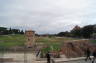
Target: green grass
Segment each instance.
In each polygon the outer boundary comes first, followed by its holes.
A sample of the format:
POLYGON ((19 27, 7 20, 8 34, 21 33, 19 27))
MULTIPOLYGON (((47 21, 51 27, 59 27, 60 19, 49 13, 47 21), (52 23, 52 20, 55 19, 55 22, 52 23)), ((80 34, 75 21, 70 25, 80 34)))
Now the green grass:
POLYGON ((90 42, 95 43, 96 43, 96 40, 90 40, 90 42))
MULTIPOLYGON (((0 47, 4 47, 8 48, 16 46, 24 46, 24 45, 26 41, 26 37, 23 35, 15 34, 17 35, 0 35, 0 47)), ((54 49, 52 50, 59 50, 62 43, 67 40, 75 40, 73 38, 69 38, 63 37, 59 38, 55 37, 38 37, 40 38, 36 38, 36 43, 42 43, 46 44, 50 47, 54 49)))
POLYGON ((25 41, 25 36, 23 35, 1 35, 0 38, 0 47, 10 47, 19 46, 23 46, 26 40, 25 41))
POLYGON ((61 37, 60 38, 54 37, 48 38, 50 37, 40 37, 36 39, 37 44, 38 42, 43 43, 59 43, 70 40, 79 40, 74 38, 61 37))
POLYGON ((57 38, 59 37, 50 37, 52 38, 48 37, 40 37, 36 39, 36 42, 39 43, 43 43, 48 46, 50 47, 48 48, 43 48, 43 52, 46 52, 50 50, 57 51, 59 51, 61 47, 62 43, 66 42, 64 41, 75 40, 79 40, 74 38, 61 37, 57 38))

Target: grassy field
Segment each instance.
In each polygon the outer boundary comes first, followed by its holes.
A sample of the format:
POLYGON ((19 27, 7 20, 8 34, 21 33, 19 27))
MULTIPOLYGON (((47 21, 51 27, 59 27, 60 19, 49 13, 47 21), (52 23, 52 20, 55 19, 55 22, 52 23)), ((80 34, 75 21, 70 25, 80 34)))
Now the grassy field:
POLYGON ((74 38, 61 37, 38 37, 40 38, 36 38, 36 42, 49 43, 59 43, 70 40, 79 40, 74 38))
MULTIPOLYGON (((40 38, 36 38, 36 43, 43 43, 51 47, 46 49, 49 50, 50 50, 50 48, 57 51, 58 50, 59 50, 63 42, 64 44, 65 41, 74 40, 79 40, 77 39, 70 38, 64 37, 38 37, 40 38)), ((44 50, 46 50, 45 48, 44 50)))
MULTIPOLYGON (((59 50, 63 42, 64 43, 66 41, 77 40, 79 40, 75 38, 63 37, 36 37, 35 40, 36 43, 43 43, 49 46, 50 46, 50 48, 44 49, 42 50, 44 51, 49 50, 51 48, 52 49, 53 47, 53 50, 57 50, 55 51, 59 50)), ((11 47, 20 46, 24 46, 24 45, 26 41, 26 37, 24 35, 20 35, 19 34, 15 35, 0 35, 0 47, 11 48, 11 47)), ((96 40, 92 40, 90 41, 95 43, 96 41, 96 40)))
POLYGON ((26 41, 25 36, 23 35, 0 35, 0 47, 8 47, 19 46, 23 46, 25 41, 26 41))
MULTIPOLYGON (((0 47, 2 47, 9 48, 17 46, 24 46, 24 45, 26 41, 26 37, 24 35, 20 35, 19 34, 15 35, 0 35, 0 47)), ((36 37, 35 40, 36 38, 36 43, 42 43, 46 44, 51 47, 55 50, 59 50, 61 45, 64 41, 71 40, 76 40, 76 39, 64 37, 36 37)))

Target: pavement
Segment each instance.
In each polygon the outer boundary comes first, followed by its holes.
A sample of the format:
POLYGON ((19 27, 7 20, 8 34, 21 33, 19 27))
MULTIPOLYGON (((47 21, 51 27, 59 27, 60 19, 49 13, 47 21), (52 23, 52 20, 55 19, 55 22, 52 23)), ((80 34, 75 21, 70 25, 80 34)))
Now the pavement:
MULTIPOLYGON (((56 58, 54 59, 55 63, 92 63, 92 60, 85 61, 85 57, 80 57, 76 58, 56 58)), ((35 63, 47 63, 46 60, 40 60, 42 61, 38 61, 35 63)), ((92 56, 91 57, 92 59, 92 56)))
MULTIPOLYGON (((88 61, 80 60, 76 60, 78 61, 74 61, 62 62, 54 62, 57 63, 92 63, 92 61, 88 61)), ((5 63, 30 63, 28 62, 2 62, 5 63)), ((46 62, 29 62, 32 63, 48 63, 46 62)), ((96 63, 96 62, 95 61, 95 63, 96 63)))
MULTIPOLYGON (((3 63, 47 63, 46 61, 46 57, 45 59, 41 59, 38 61, 37 62, 36 57, 34 53, 26 53, 28 54, 20 53, 5 53, 3 54, 4 55, 0 54, 0 58, 13 58, 14 61, 10 62, 2 62, 3 63)), ((55 62, 56 63, 92 63, 92 61, 87 61, 87 62, 83 59, 85 59, 85 57, 80 57, 76 58, 56 58, 54 59, 53 57, 53 59, 55 62)), ((92 58, 92 57, 91 56, 91 58, 92 58)), ((0 62, 0 63, 1 63, 1 62, 0 62)))

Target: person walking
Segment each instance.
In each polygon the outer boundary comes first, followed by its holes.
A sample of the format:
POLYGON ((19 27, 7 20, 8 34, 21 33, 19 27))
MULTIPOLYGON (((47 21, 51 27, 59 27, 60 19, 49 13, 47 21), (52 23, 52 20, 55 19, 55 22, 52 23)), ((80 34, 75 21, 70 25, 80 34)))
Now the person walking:
POLYGON ((38 49, 36 56, 37 57, 40 55, 41 51, 39 50, 38 49))
POLYGON ((86 57, 85 61, 89 60, 87 59, 91 60, 90 55, 91 57, 91 52, 89 48, 87 48, 86 53, 86 57))
POLYGON ((94 63, 96 58, 96 47, 95 50, 93 52, 93 58, 92 63, 94 63))
POLYGON ((47 61, 47 63, 50 63, 51 57, 49 51, 48 51, 46 55, 47 61))

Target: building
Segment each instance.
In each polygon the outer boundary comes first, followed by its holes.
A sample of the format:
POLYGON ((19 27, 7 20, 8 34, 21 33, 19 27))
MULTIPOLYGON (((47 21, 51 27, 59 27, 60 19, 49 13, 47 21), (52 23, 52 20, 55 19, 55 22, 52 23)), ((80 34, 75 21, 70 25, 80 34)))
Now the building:
POLYGON ((35 43, 35 31, 30 30, 26 30, 28 31, 25 31, 26 41, 26 45, 28 48, 32 47, 35 43))

